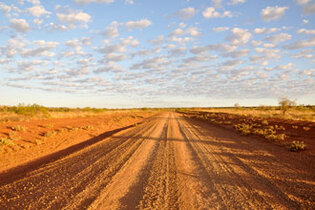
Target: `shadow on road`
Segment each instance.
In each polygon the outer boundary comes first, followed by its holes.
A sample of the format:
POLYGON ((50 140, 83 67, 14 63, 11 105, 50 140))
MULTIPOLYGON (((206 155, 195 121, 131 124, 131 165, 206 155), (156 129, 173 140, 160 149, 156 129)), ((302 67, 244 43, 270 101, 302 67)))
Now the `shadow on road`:
POLYGON ((119 132, 135 126, 141 124, 139 123, 108 131, 97 136, 87 140, 81 143, 77 144, 56 152, 39 158, 18 166, 12 168, 7 170, 0 174, 0 186, 2 186, 15 180, 17 180, 24 177, 28 172, 35 170, 44 166, 45 165, 55 161, 64 157, 70 154, 81 150, 85 148, 103 140, 106 138, 111 136, 119 132))

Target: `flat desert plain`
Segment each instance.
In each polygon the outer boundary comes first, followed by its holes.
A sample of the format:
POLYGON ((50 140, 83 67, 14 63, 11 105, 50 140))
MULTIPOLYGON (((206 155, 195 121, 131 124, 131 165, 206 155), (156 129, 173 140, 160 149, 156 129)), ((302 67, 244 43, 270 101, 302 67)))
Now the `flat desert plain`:
MULTIPOLYGON (((242 135, 235 130, 220 126, 173 111, 147 112, 143 111, 133 115, 123 114, 119 117, 115 116, 100 116, 63 119, 32 120, 28 122, 10 122, 2 123, 0 128, 3 135, 11 135, 17 124, 26 128, 14 134, 20 137, 10 146, 4 146, 0 155, 0 209, 312 209, 315 205, 315 157, 311 151, 290 152, 286 146, 269 141, 254 135, 242 135)), ((309 127, 312 133, 313 127, 309 127)))

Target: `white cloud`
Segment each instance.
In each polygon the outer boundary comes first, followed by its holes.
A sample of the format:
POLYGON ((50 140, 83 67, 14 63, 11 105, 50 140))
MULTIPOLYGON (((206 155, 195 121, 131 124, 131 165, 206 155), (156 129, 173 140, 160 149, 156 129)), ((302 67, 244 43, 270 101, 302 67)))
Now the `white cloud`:
POLYGON ((314 50, 310 49, 305 49, 307 50, 303 50, 300 52, 292 55, 293 58, 300 58, 311 59, 315 57, 314 50))
POLYGON ((193 46, 190 50, 191 53, 197 55, 207 53, 209 51, 217 51, 222 53, 226 53, 231 52, 236 49, 236 46, 234 46, 226 44, 211 44, 213 45, 199 46, 193 46))
POLYGON ((134 1, 132 0, 125 0, 125 4, 134 4, 134 1))
POLYGON ((125 46, 120 44, 111 44, 113 45, 108 45, 104 47, 102 47, 96 50, 98 51, 98 52, 106 54, 114 53, 118 53, 125 52, 126 50, 125 46))
POLYGON ((112 61, 119 62, 124 60, 128 57, 125 55, 124 55, 116 53, 109 53, 111 54, 107 54, 105 57, 107 61, 112 61))
POLYGON ((23 32, 24 33, 30 30, 30 27, 28 23, 23 19, 11 19, 10 22, 10 26, 14 29, 19 32, 23 32))
POLYGON ((289 34, 285 33, 281 33, 273 36, 269 36, 264 39, 264 40, 269 41, 273 43, 275 43, 284 42, 289 40, 293 37, 289 34))
POLYGON ((264 42, 263 47, 268 48, 272 48, 276 47, 276 44, 270 43, 265 43, 264 42))
POLYGON ((121 45, 126 46, 137 47, 139 45, 139 41, 135 39, 131 36, 130 36, 126 38, 121 38, 120 41, 121 45))
POLYGON ((91 45, 91 38, 89 37, 82 37, 80 41, 81 41, 82 45, 87 45, 85 46, 91 45))
POLYGON ((7 41, 7 45, 1 47, 1 53, 2 55, 6 55, 7 58, 10 58, 16 55, 22 51, 25 46, 25 42, 24 41, 19 39, 14 39, 12 38, 7 41))
POLYGON ((190 37, 182 37, 172 36, 170 37, 165 41, 170 42, 176 42, 180 44, 184 44, 188 42, 191 42, 193 39, 190 37))
POLYGON ((302 5, 308 4, 307 3, 311 0, 296 0, 297 4, 302 5))
POLYGON ((285 65, 281 64, 271 68, 265 68, 266 71, 270 71, 281 70, 291 70, 293 66, 293 63, 289 63, 285 65))
POLYGON ((19 71, 23 73, 25 71, 31 71, 35 68, 33 67, 37 65, 45 65, 44 61, 40 60, 33 60, 31 61, 18 61, 17 63, 19 71))
POLYGON ((75 49, 77 53, 81 51, 82 49, 81 42, 80 44, 79 40, 75 39, 71 40, 69 40, 65 42, 65 45, 71 48, 74 48, 75 49))
POLYGON ((215 32, 221 32, 229 30, 229 27, 216 27, 211 29, 215 32))
POLYGON ((261 16, 264 21, 268 21, 277 20, 283 16, 284 16, 285 12, 288 8, 289 7, 280 7, 278 6, 272 7, 269 6, 267 7, 261 11, 261 16))
POLYGON ((159 36, 155 39, 151 40, 148 41, 151 43, 157 45, 159 45, 163 43, 164 37, 165 36, 161 35, 159 36))
POLYGON ((285 47, 285 48, 293 50, 298 49, 311 47, 315 47, 315 37, 313 37, 307 40, 300 40, 286 46, 285 47))
POLYGON ((170 56, 174 57, 177 56, 181 56, 185 55, 187 50, 186 47, 178 47, 180 48, 176 48, 169 50, 169 52, 170 56))
POLYGON ((231 3, 232 5, 245 3, 247 0, 231 0, 231 3))
POLYGON ((314 35, 315 34, 315 30, 310 30, 303 28, 300 29, 296 32, 299 34, 314 35))
POLYGON ((7 14, 12 10, 11 6, 9 6, 1 2, 0 3, 0 10, 4 12, 6 14, 7 14))
MULTIPOLYGON (((173 31, 169 34, 170 37, 181 36, 188 34, 193 37, 197 37, 201 35, 201 33, 200 33, 198 28, 196 27, 190 27, 192 28, 188 28, 185 30, 181 28, 178 28, 173 31)), ((168 41, 177 41, 174 39, 168 39, 168 41)))
POLYGON ((184 28, 188 25, 182 22, 180 23, 179 24, 180 29, 181 28, 184 28))
POLYGON ((143 60, 139 63, 134 64, 129 68, 133 70, 142 69, 161 69, 167 66, 170 62, 171 61, 166 61, 165 58, 161 57, 154 57, 150 58, 143 60))
POLYGON ((314 1, 309 4, 303 5, 303 13, 307 15, 312 14, 314 14, 315 12, 315 1, 314 1))
POLYGON ((226 57, 239 58, 240 58, 248 55, 250 51, 247 49, 243 49, 241 50, 237 50, 227 53, 222 56, 226 57))
POLYGON ((71 12, 69 11, 65 13, 58 13, 56 14, 59 21, 60 21, 69 25, 70 28, 74 28, 78 25, 85 27, 87 27, 87 23, 90 21, 91 17, 89 14, 79 11, 73 11, 71 12))
POLYGON ((270 29, 266 28, 255 28, 254 31, 254 33, 259 34, 267 34, 276 32, 280 30, 279 28, 268 28, 270 29))
POLYGON ((233 68, 237 66, 238 65, 239 65, 243 63, 242 60, 235 59, 237 60, 228 60, 222 63, 222 66, 229 67, 233 67, 233 68))
POLYGON ((45 25, 45 26, 48 30, 55 31, 64 31, 68 30, 68 27, 64 25, 54 24, 56 23, 51 22, 50 23, 45 25))
POLYGON ((112 72, 122 72, 123 70, 123 68, 119 65, 115 64, 115 63, 111 61, 109 62, 104 65, 101 66, 103 67, 98 67, 95 71, 94 69, 94 73, 112 72))
POLYGON ((48 15, 52 13, 46 10, 45 9, 43 6, 39 5, 40 6, 34 6, 30 8, 27 8, 26 11, 34 16, 39 17, 43 15, 48 15))
POLYGON ((25 0, 28 2, 34 5, 40 5, 41 4, 40 0, 25 0))
POLYGON ((221 7, 221 5, 224 0, 211 0, 214 7, 219 8, 217 7, 221 7))
POLYGON ((106 37, 113 38, 119 36, 118 28, 119 24, 117 21, 113 21, 110 25, 106 27, 104 32, 103 33, 106 37))
POLYGON ((176 29, 170 33, 170 36, 180 36, 185 34, 186 33, 185 30, 182 29, 182 28, 178 28, 176 29))
POLYGON ((273 49, 259 48, 255 48, 255 51, 260 54, 263 54, 265 58, 265 60, 268 59, 278 59, 282 56, 279 54, 280 50, 278 49, 273 49))
POLYGON ((306 24, 309 23, 309 20, 305 19, 304 18, 302 24, 306 24))
POLYGON ((253 46, 258 46, 262 44, 262 41, 253 40, 251 43, 253 46))
POLYGON ((22 53, 23 56, 26 57, 42 56, 46 56, 51 57, 55 55, 56 54, 50 51, 51 50, 57 47, 59 44, 58 42, 54 42, 42 40, 35 40, 37 41, 33 41, 33 49, 24 49, 22 53))
POLYGON ((190 34, 192 37, 197 37, 201 35, 201 34, 198 29, 197 27, 193 27, 186 29, 186 33, 190 34))
POLYGON ((76 0, 73 2, 82 4, 97 3, 105 3, 107 4, 112 3, 116 0, 76 0))
POLYGON ((142 19, 138 21, 129 21, 125 23, 125 27, 126 25, 127 30, 138 29, 143 29, 148 27, 153 23, 150 20, 146 19, 142 19))
POLYGON ((224 11, 223 13, 219 13, 214 7, 208 7, 210 8, 206 8, 203 12, 204 13, 202 13, 204 17, 208 19, 211 18, 218 18, 229 17, 229 18, 233 16, 231 12, 229 11, 224 11))
POLYGON ((181 10, 178 12, 177 13, 178 16, 184 19, 187 19, 191 18, 196 14, 196 10, 194 8, 190 7, 189 8, 185 8, 181 10))
POLYGON ((43 22, 43 19, 35 19, 34 18, 33 23, 39 26, 41 26, 43 22))
POLYGON ((234 45, 241 45, 245 44, 250 40, 251 36, 251 33, 247 31, 249 30, 237 28, 234 28, 231 30, 232 34, 227 37, 227 40, 231 42, 234 45))

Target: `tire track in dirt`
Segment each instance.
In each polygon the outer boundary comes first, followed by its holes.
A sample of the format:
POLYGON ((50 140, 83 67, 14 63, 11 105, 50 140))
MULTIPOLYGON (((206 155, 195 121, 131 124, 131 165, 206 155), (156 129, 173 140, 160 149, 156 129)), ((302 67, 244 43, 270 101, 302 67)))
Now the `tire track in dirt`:
POLYGON ((128 208, 132 209, 137 206, 138 202, 142 195, 142 187, 144 184, 148 172, 148 168, 151 168, 150 164, 152 164, 152 157, 154 157, 158 147, 158 141, 152 141, 152 139, 161 139, 161 135, 163 135, 163 130, 165 130, 165 124, 168 117, 164 114, 160 121, 158 122, 156 127, 148 136, 144 137, 144 142, 138 149, 113 178, 107 187, 103 189, 100 195, 91 205, 88 209, 121 209, 128 208))
MULTIPOLYGON (((96 188, 101 188, 108 183, 110 179, 130 157, 141 144, 144 140, 140 137, 145 135, 155 128, 157 120, 153 120, 125 134, 128 137, 112 138, 76 154, 72 154, 65 158, 54 162, 44 167, 34 171, 27 175, 23 178, 7 185, 0 187, 0 208, 7 208, 11 206, 23 208, 61 208, 65 204, 74 199, 80 191, 88 186, 89 189, 92 183, 98 180, 102 180, 95 184, 96 188), (130 135, 135 138, 128 138, 130 135), (105 176, 105 179, 100 178, 105 176)), ((91 188, 88 193, 83 193, 85 202, 81 201, 74 204, 79 207, 81 202, 83 206, 89 204, 88 200, 93 200, 96 189, 94 188, 92 192, 91 188)))
POLYGON ((199 162, 203 167, 208 175, 209 179, 212 183, 214 192, 220 197, 221 201, 216 205, 221 206, 224 202, 225 206, 236 208, 254 208, 262 205, 266 208, 267 207, 271 208, 267 203, 251 190, 251 187, 245 183, 239 181, 240 176, 232 170, 229 170, 221 159, 210 154, 213 152, 205 147, 205 144, 198 134, 196 135, 193 127, 183 122, 180 123, 186 128, 182 130, 183 133, 186 137, 194 153, 198 158, 200 162, 199 162), (229 184, 229 183, 233 183, 233 186, 229 184), (232 171, 233 176, 230 176, 232 171), (250 200, 250 203, 246 202, 250 200))
MULTIPOLYGON (((180 123, 185 128, 183 132, 187 135, 190 142, 209 174, 215 182, 216 188, 218 192, 223 199, 227 206, 234 208, 269 208, 284 209, 291 208, 298 209, 302 207, 298 201, 291 199, 289 192, 285 191, 289 189, 280 188, 273 180, 275 178, 269 175, 269 179, 265 174, 258 173, 252 165, 244 163, 241 159, 237 157, 238 153, 231 151, 226 151, 226 147, 221 146, 225 143, 218 141, 214 144, 216 140, 213 138, 214 134, 209 133, 209 129, 206 130, 201 127, 197 127, 194 123, 184 120, 180 123)), ((278 169, 283 169, 292 174, 294 171, 286 167, 286 163, 279 163, 276 158, 267 165, 273 165, 277 163, 278 169)), ((250 154, 255 154, 255 149, 252 148, 255 143, 249 144, 246 141, 243 150, 248 151, 249 149, 250 154)), ((290 186, 291 193, 294 186, 290 186)))
POLYGON ((292 162, 288 162, 282 154, 278 154, 275 146, 258 140, 240 136, 230 131, 208 125, 199 121, 184 118, 180 114, 169 112, 153 117, 137 127, 120 132, 103 140, 61 158, 40 166, 34 170, 26 172, 23 177, 18 176, 10 182, 0 180, 0 209, 302 209, 311 209, 315 204, 315 190, 314 169, 310 167, 301 167, 293 162, 301 160, 292 157, 292 162))
POLYGON ((170 116, 168 120, 165 125, 160 139, 157 139, 159 145, 156 153, 153 160, 150 168, 148 168, 149 173, 149 177, 146 182, 142 190, 143 192, 142 198, 137 208, 142 209, 178 209, 177 196, 176 172, 175 159, 174 147, 173 142, 168 141, 173 129, 171 118, 170 116))

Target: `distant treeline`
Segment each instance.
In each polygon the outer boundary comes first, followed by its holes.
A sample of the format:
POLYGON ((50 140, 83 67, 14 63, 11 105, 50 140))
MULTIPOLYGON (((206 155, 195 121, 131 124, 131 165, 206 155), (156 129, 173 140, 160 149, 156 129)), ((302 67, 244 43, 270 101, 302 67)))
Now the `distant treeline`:
MULTIPOLYGON (((58 107, 47 107, 36 104, 28 105, 20 104, 16 106, 0 106, 0 112, 13 112, 17 114, 26 115, 32 115, 39 114, 49 115, 50 112, 93 112, 98 113, 107 111, 132 110, 144 110, 142 111, 151 110, 175 110, 180 111, 200 109, 237 109, 260 110, 280 110, 283 109, 279 106, 264 106, 264 105, 253 107, 247 107, 243 106, 231 107, 188 107, 182 108, 178 107, 170 108, 149 108, 145 107, 141 108, 111 109, 105 108, 94 108, 88 107, 80 108, 58 107)), ((315 111, 315 105, 298 105, 296 106, 291 106, 290 109, 303 110, 311 110, 315 111)))
POLYGON ((130 110, 160 110, 160 108, 145 108, 147 107, 141 108, 122 109, 118 109, 98 108, 93 108, 89 107, 79 108, 59 107, 47 107, 40 105, 36 104, 28 105, 22 103, 16 106, 0 106, 0 112, 13 112, 17 114, 28 115, 33 115, 41 113, 44 114, 49 115, 50 112, 96 112, 94 113, 109 111, 130 110))
MULTIPOLYGON (((188 107, 182 108, 178 108, 175 110, 180 111, 196 110, 200 110, 219 109, 235 109, 254 110, 261 110, 265 111, 272 110, 281 110, 284 108, 280 106, 266 106, 262 105, 260 106, 245 106, 221 107, 192 107, 186 108, 188 107)), ((289 109, 302 110, 311 110, 315 111, 315 106, 313 105, 298 105, 294 106, 290 106, 289 109)))

